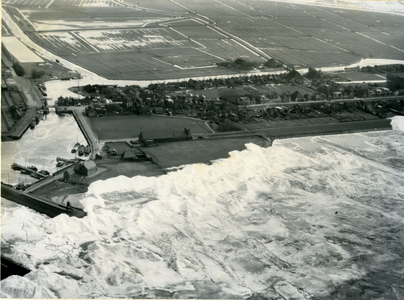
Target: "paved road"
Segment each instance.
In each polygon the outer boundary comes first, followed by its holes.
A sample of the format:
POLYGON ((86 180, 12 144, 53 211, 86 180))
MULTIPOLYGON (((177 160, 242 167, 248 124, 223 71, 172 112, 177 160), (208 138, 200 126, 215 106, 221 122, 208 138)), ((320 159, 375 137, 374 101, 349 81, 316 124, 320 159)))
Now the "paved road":
POLYGON ((384 97, 360 98, 348 99, 339 99, 327 100, 307 101, 293 102, 289 102, 281 103, 283 102, 275 103, 262 104, 244 105, 239 105, 243 107, 254 108, 259 108, 279 106, 296 105, 313 104, 317 104, 341 102, 345 102, 366 101, 383 101, 395 99, 404 99, 404 96, 386 96, 384 97))
POLYGON ((91 159, 95 160, 95 155, 101 150, 101 146, 97 137, 93 131, 92 131, 91 127, 87 122, 86 118, 83 114, 85 109, 84 107, 70 107, 68 108, 72 111, 75 118, 86 139, 90 146, 91 150, 90 160, 91 159))

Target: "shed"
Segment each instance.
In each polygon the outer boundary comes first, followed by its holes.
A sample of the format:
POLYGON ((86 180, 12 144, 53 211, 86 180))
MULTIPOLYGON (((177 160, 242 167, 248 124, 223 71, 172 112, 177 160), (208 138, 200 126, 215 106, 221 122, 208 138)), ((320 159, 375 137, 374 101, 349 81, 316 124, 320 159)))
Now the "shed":
POLYGON ((97 167, 94 161, 88 160, 76 165, 74 168, 74 172, 77 174, 85 176, 91 175, 97 171, 97 167))

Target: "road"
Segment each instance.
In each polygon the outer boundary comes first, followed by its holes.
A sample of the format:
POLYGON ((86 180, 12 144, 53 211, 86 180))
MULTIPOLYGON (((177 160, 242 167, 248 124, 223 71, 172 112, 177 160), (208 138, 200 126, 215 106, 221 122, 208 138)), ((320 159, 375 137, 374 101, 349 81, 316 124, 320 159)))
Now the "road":
POLYGON ((404 96, 387 96, 383 97, 362 98, 344 99, 325 100, 317 101, 306 101, 294 102, 276 103, 260 104, 256 104, 243 106, 241 107, 254 108, 262 108, 271 107, 282 106, 295 105, 316 104, 326 104, 340 102, 346 102, 367 101, 384 101, 388 100, 397 99, 401 100, 404 99, 404 96))
POLYGON ((98 140, 98 139, 92 130, 90 125, 88 124, 86 119, 84 115, 83 116, 84 111, 84 107, 72 107, 68 108, 71 109, 75 118, 87 141, 91 149, 90 159, 94 160, 97 153, 101 150, 101 146, 98 140))

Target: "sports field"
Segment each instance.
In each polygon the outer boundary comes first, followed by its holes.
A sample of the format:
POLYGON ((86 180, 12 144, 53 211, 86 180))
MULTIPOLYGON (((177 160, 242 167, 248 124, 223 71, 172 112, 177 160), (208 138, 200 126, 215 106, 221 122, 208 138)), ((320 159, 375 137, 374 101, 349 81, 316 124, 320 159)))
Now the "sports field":
POLYGON ((250 0, 233 1, 187 0, 165 1, 128 0, 124 1, 94 0, 4 0, 3 7, 11 14, 13 19, 32 40, 49 51, 109 79, 155 80, 235 74, 234 70, 216 67, 216 63, 241 58, 262 63, 271 57, 294 67, 322 67, 348 65, 356 62, 363 58, 404 59, 404 16, 333 8, 268 1, 250 0))

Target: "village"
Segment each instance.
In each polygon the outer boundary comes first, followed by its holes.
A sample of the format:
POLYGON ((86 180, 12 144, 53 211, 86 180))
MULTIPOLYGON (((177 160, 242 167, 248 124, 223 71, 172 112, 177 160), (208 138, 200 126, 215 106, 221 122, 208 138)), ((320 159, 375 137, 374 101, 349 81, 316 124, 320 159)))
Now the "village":
MULTIPOLYGON (((230 122, 244 124, 287 119, 304 119, 332 115, 344 121, 350 120, 345 113, 342 117, 341 112, 350 113, 354 109, 380 117, 386 117, 390 115, 390 108, 401 111, 403 102, 392 100, 394 96, 398 98, 404 94, 404 90, 400 89, 391 90, 386 83, 377 83, 367 82, 353 84, 349 82, 341 83, 341 76, 353 71, 367 73, 376 71, 393 72, 402 71, 403 65, 393 65, 370 68, 348 70, 344 73, 326 73, 310 68, 308 73, 303 76, 298 72, 293 70, 288 73, 276 75, 248 76, 232 77, 227 79, 191 80, 187 81, 158 84, 150 84, 146 89, 138 86, 128 86, 124 87, 92 85, 71 88, 71 90, 80 94, 85 98, 59 97, 56 105, 60 107, 67 106, 86 106, 85 111, 86 116, 90 118, 105 116, 132 115, 152 115, 183 116, 207 120, 214 130, 223 131, 229 130, 228 126, 224 128, 218 125, 230 122), (383 97, 389 97, 386 102, 383 97)), ((243 130, 242 126, 233 125, 231 130, 243 130)), ((354 114, 351 120, 358 120, 358 116, 354 114)))

